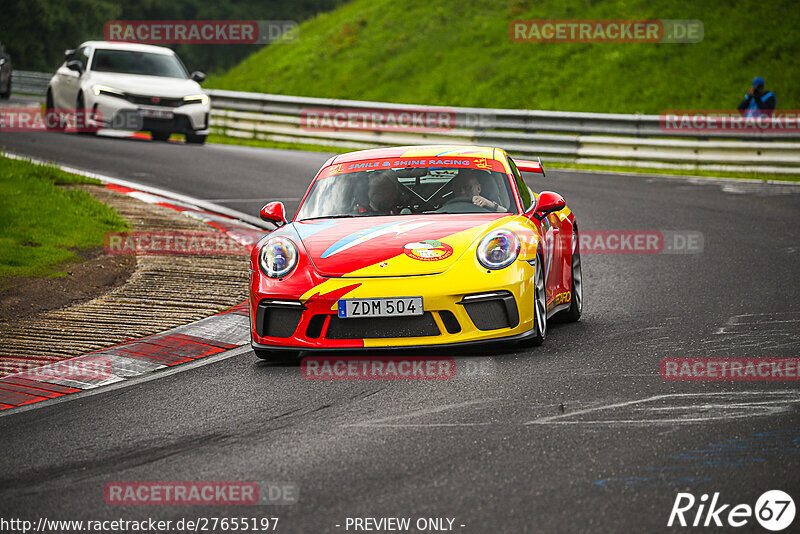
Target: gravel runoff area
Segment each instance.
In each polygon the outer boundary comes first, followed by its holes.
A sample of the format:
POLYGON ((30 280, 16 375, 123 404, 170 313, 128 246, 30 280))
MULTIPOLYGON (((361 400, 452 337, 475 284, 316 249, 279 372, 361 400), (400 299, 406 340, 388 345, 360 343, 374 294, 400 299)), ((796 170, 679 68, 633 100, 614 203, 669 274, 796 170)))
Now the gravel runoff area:
MULTIPOLYGON (((136 269, 126 282, 104 294, 88 301, 10 321, 0 324, 0 377, 29 368, 77 356, 176 327, 208 316, 243 302, 247 298, 248 256, 244 254, 221 254, 217 255, 136 255, 136 269)), ((120 215, 131 223, 131 232, 219 232, 211 226, 166 207, 148 203, 101 186, 77 186, 92 194, 96 199, 115 208, 120 215)))

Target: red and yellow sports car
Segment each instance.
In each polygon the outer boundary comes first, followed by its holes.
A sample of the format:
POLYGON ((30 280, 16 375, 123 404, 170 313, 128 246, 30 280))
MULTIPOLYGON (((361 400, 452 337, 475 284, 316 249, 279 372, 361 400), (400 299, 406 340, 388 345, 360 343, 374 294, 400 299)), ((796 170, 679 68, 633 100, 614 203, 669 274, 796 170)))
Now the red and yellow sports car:
POLYGON ((411 348, 509 341, 538 345, 545 339, 548 319, 557 314, 571 322, 581 316, 582 282, 578 230, 575 218, 560 195, 547 191, 535 194, 526 185, 519 171, 545 174, 540 161, 514 161, 500 148, 468 146, 417 146, 366 150, 335 156, 325 163, 312 182, 293 220, 287 223, 283 204, 275 201, 262 208, 261 217, 279 226, 253 248, 250 263, 250 308, 252 347, 259 358, 282 360, 303 350, 411 348))

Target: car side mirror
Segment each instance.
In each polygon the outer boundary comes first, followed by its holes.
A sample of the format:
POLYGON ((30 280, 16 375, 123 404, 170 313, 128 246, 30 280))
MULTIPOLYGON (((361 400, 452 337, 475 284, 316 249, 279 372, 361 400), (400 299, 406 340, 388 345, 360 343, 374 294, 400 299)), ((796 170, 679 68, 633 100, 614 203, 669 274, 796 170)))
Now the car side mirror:
POLYGON ((191 79, 196 82, 200 83, 206 80, 206 74, 200 71, 195 71, 191 73, 191 79))
POLYGON ((79 60, 71 60, 66 63, 66 67, 70 70, 77 72, 81 75, 84 71, 84 67, 81 61, 79 60))
POLYGON ((0 58, 0 66, 4 65, 6 63, 6 59, 4 58, 0 58))
POLYGON ((66 49, 64 52, 65 57, 68 57, 74 54, 75 50, 76 49, 66 49))
POLYGON ((279 227, 284 225, 287 223, 285 215, 285 208, 283 202, 271 202, 263 207, 260 213, 260 218, 263 220, 274 223, 279 227))
POLYGON ((566 206, 566 202, 564 198, 557 193, 549 191, 543 191, 538 196, 533 216, 540 220, 552 212, 561 210, 566 206))

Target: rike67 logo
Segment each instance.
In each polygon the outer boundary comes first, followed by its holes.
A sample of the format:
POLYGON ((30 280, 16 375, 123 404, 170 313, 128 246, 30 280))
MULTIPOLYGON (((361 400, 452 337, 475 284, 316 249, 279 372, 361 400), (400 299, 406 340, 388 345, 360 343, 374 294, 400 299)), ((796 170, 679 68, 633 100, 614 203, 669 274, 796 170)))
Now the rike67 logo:
POLYGON ((689 527, 741 527, 752 523, 753 517, 764 528, 770 531, 781 531, 789 527, 794 520, 796 511, 793 499, 786 493, 780 490, 770 490, 759 496, 753 508, 748 504, 731 504, 723 503, 719 492, 715 492, 709 502, 709 494, 703 494, 698 500, 692 493, 677 493, 667 524, 668 527, 676 526, 689 527))

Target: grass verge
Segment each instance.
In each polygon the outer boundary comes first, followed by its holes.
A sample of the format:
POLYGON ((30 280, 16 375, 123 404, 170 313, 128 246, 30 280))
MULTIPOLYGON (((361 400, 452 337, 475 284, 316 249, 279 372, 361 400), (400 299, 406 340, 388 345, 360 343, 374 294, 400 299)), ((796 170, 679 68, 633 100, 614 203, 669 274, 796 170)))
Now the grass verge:
POLYGON ((97 201, 84 191, 60 187, 69 184, 99 184, 99 181, 67 173, 51 166, 35 164, 27 161, 15 160, 0 156, 0 281, 0 287, 9 283, 9 279, 20 277, 46 276, 50 277, 67 275, 59 269, 63 263, 81 261, 76 251, 103 245, 105 233, 127 231, 130 226, 113 209, 97 201))

